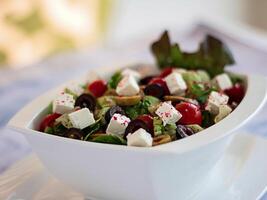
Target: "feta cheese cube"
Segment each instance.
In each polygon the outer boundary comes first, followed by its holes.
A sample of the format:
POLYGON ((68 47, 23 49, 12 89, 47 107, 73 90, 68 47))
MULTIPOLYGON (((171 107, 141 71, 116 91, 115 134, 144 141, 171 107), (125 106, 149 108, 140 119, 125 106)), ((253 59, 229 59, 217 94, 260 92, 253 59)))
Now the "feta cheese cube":
POLYGON ((135 81, 139 81, 141 77, 140 73, 134 70, 127 68, 125 69, 121 72, 122 76, 132 76, 137 80, 135 81))
POLYGON ((56 113, 62 114, 72 111, 74 109, 74 105, 75 101, 74 100, 73 95, 71 95, 63 92, 59 94, 53 102, 53 112, 56 113))
POLYGON ((131 76, 127 76, 123 77, 123 78, 118 84, 116 89, 116 93, 119 95, 124 96, 131 96, 135 95, 139 93, 140 89, 137 82, 134 77, 130 75, 131 76))
POLYGON ((65 90, 67 94, 68 93, 69 93, 73 95, 80 96, 84 91, 84 90, 79 82, 74 82, 74 81, 70 83, 69 83, 66 88, 65 90))
POLYGON ((110 121, 106 130, 106 133, 109 134, 123 135, 130 121, 131 120, 127 117, 123 115, 117 113, 113 115, 110 121))
POLYGON ((183 95, 185 91, 187 88, 187 86, 181 74, 176 72, 173 72, 166 77, 165 78, 166 83, 169 90, 172 95, 183 95))
POLYGON ((215 92, 217 91, 212 91, 209 95, 207 102, 207 104, 205 108, 205 110, 208 110, 211 114, 216 115, 219 113, 219 107, 222 105, 226 105, 228 103, 229 97, 226 95, 221 93, 215 92))
POLYGON ((69 128, 73 128, 73 126, 71 122, 70 121, 69 117, 67 113, 66 113, 62 115, 54 121, 56 121, 56 122, 60 123, 65 127, 69 129, 69 128))
POLYGON ((218 89, 223 90, 231 88, 233 85, 231 80, 229 76, 225 73, 218 75, 215 77, 214 77, 213 81, 218 89))
POLYGON ((175 109, 171 104, 170 102, 163 102, 158 108, 155 113, 162 119, 164 127, 167 124, 173 124, 177 122, 182 116, 180 112, 175 109))
POLYGON ((151 147, 153 142, 153 138, 152 138, 151 134, 150 134, 145 130, 141 128, 140 128, 133 133, 129 133, 127 136, 127 145, 130 146, 147 147, 151 147))
POLYGON ((72 124, 73 127, 79 129, 83 129, 91 125, 91 124, 95 123, 95 120, 93 115, 88 108, 84 108, 79 110, 78 110, 69 114, 68 115, 69 119, 72 124))

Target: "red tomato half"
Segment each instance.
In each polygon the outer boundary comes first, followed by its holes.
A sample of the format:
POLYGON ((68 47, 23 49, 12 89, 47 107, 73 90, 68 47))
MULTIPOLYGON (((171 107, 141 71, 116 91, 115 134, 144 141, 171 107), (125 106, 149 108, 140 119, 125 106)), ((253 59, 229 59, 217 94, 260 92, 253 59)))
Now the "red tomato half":
POLYGON ((155 84, 156 83, 160 85, 164 90, 165 95, 169 95, 170 93, 166 83, 164 79, 157 77, 155 78, 154 78, 148 83, 151 84, 155 84))
POLYGON ((43 132, 47 126, 51 126, 57 118, 61 116, 61 114, 55 113, 51 114, 50 114, 45 117, 42 121, 39 128, 40 129, 38 130, 43 132))
POLYGON ((139 119, 143 121, 147 124, 147 127, 151 130, 149 131, 153 132, 153 117, 149 115, 145 114, 140 116, 136 119, 139 119))
POLYGON ((236 103, 240 103, 242 100, 245 94, 245 90, 243 86, 242 85, 237 83, 238 84, 236 84, 232 87, 228 89, 224 90, 224 92, 228 97, 229 95, 229 103, 236 102, 236 103))
POLYGON ((96 97, 98 97, 102 96, 107 89, 107 85, 105 81, 101 80, 97 80, 93 82, 88 86, 88 90, 96 97))
POLYGON ((176 105, 175 108, 181 113, 182 117, 178 122, 180 124, 187 125, 192 124, 196 124, 201 125, 202 121, 202 114, 200 108, 196 105, 191 103, 185 102, 183 102, 176 105))

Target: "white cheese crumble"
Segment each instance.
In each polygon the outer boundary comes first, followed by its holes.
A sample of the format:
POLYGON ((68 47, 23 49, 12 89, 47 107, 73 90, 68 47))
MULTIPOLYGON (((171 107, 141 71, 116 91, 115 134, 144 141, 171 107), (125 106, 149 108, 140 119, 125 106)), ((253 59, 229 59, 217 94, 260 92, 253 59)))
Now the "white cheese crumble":
POLYGON ((95 123, 95 120, 93 115, 88 108, 83 108, 81 109, 68 114, 68 117, 73 127, 79 129, 83 129, 89 126, 94 123, 95 123))
POLYGON ((140 90, 139 86, 137 82, 134 77, 130 75, 131 76, 125 76, 118 84, 116 89, 116 93, 119 95, 124 96, 132 96, 138 94, 140 90))
POLYGON ((151 147, 153 143, 153 139, 150 133, 149 133, 145 130, 141 128, 140 128, 133 133, 129 133, 127 136, 127 145, 130 146, 147 147, 151 147))
POLYGON ((216 115, 219 113, 219 107, 222 105, 226 105, 228 103, 229 97, 226 95, 221 93, 215 92, 217 91, 212 91, 209 95, 208 99, 207 100, 207 104, 205 108, 205 110, 208 110, 211 114, 216 115))
POLYGON ((127 127, 130 121, 131 120, 127 117, 123 115, 117 113, 113 115, 110 121, 106 130, 107 135, 108 134, 111 134, 120 135, 120 136, 124 134, 125 130, 127 127))
POLYGON ((213 81, 218 89, 223 90, 231 88, 233 85, 231 80, 229 76, 225 73, 218 75, 215 77, 214 77, 213 81))
POLYGON ((137 80, 135 81, 139 81, 141 77, 140 73, 134 70, 127 68, 125 69, 121 72, 122 76, 132 76, 137 80))
POLYGON ((167 124, 173 124, 177 122, 182 116, 180 112, 175 109, 171 104, 170 102, 163 102, 158 108, 155 113, 162 119, 164 127, 167 124))
POLYGON ((74 109, 74 105, 75 101, 74 100, 73 95, 68 94, 63 92, 62 92, 54 99, 53 104, 53 112, 56 113, 62 114, 70 112, 74 109))
POLYGON ((184 95, 184 93, 187 88, 186 82, 184 80, 181 74, 176 72, 173 72, 166 77, 165 78, 166 83, 169 90, 172 95, 184 95))

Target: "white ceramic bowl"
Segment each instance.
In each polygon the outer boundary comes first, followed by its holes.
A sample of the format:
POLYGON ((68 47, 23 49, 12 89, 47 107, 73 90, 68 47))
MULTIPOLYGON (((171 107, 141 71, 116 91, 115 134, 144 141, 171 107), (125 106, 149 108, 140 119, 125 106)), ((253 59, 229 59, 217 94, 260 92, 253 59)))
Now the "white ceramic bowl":
MULTIPOLYGON (((262 106, 266 99, 267 87, 267 83, 265 78, 261 76, 248 75, 247 80, 247 89, 245 97, 238 107, 228 116, 220 122, 205 130, 199 133, 184 139, 154 147, 148 148, 132 147, 95 143, 75 140, 42 133, 34 130, 38 125, 45 112, 45 108, 63 86, 61 86, 45 94, 34 100, 13 117, 8 126, 21 133, 23 133, 43 163, 53 175, 83 193, 90 199, 129 200, 166 200, 188 199, 198 191, 206 180, 211 170, 222 155, 233 135, 233 131, 248 121, 262 106)), ((97 71, 104 77, 109 76, 116 69, 109 68, 97 71)))

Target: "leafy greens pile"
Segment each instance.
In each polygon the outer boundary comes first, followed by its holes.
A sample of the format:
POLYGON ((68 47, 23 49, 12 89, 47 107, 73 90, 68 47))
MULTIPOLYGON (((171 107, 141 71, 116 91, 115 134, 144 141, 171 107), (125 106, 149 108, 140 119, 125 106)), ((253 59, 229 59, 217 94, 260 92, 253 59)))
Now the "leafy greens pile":
POLYGON ((202 69, 208 72, 211 77, 224 72, 224 67, 227 65, 231 65, 235 63, 234 59, 231 52, 228 48, 223 42, 216 38, 208 34, 205 39, 201 42, 197 51, 190 53, 182 51, 177 43, 171 44, 167 30, 162 35, 159 40, 153 43, 151 47, 152 52, 156 59, 157 63, 160 68, 169 67, 177 67, 192 70, 198 69, 202 69))

